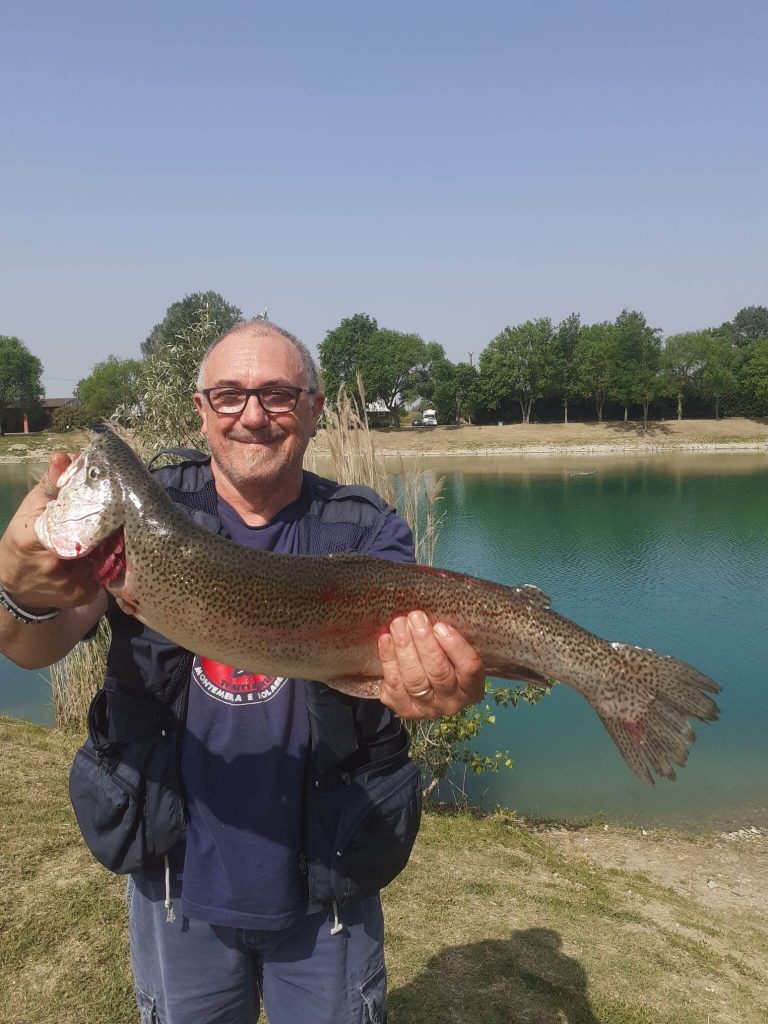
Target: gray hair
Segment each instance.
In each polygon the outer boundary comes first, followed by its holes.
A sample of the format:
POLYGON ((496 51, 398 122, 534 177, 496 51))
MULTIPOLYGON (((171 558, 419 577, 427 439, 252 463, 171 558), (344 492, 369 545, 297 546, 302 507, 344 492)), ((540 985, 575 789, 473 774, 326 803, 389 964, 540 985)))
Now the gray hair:
POLYGON ((299 355, 308 380, 308 389, 315 392, 320 391, 319 375, 315 360, 307 346, 295 336, 270 320, 258 317, 239 323, 214 340, 207 348, 199 365, 196 386, 197 390, 201 391, 203 387, 206 364, 210 355, 219 344, 231 336, 239 334, 252 334, 256 336, 263 336, 273 333, 280 335, 292 345, 299 355))

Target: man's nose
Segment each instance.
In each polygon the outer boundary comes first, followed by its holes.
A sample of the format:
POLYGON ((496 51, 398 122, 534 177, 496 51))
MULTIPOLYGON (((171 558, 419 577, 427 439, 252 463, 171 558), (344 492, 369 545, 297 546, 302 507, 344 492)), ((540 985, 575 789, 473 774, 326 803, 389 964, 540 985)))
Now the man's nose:
POLYGON ((243 410, 240 415, 240 421, 245 425, 251 427, 263 427, 268 421, 268 416, 262 408, 256 395, 250 395, 243 410))

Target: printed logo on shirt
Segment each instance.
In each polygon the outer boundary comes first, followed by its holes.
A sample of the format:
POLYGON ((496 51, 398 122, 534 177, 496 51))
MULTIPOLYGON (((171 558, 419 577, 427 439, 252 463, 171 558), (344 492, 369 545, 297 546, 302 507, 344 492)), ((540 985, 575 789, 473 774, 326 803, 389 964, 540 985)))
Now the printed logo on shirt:
POLYGON ((277 693, 286 681, 285 677, 266 676, 237 669, 200 656, 195 656, 192 669, 192 678, 208 695, 221 702, 231 705, 256 705, 269 700, 277 693))

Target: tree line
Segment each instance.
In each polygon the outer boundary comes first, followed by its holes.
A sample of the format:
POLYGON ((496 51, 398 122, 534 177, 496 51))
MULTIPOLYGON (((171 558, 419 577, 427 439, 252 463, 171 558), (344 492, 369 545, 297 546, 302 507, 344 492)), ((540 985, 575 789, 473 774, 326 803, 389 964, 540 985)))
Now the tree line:
MULTIPOLYGON (((423 339, 420 335, 382 327, 365 312, 341 320, 319 344, 319 360, 326 392, 332 400, 341 387, 358 401, 358 381, 362 382, 367 403, 381 406, 395 427, 408 407, 432 405, 442 423, 550 419, 628 417, 637 411, 646 425, 650 414, 711 416, 768 414, 768 307, 748 306, 722 325, 663 337, 659 328, 649 326, 642 312, 624 309, 613 321, 585 324, 576 312, 557 323, 546 317, 504 327, 482 350, 474 349, 465 361, 451 362, 440 343, 423 339)), ((188 403, 176 400, 191 388, 197 362, 210 341, 244 319, 242 311, 214 291, 193 293, 172 304, 141 344, 142 360, 111 355, 96 364, 74 391, 79 402, 56 411, 54 428, 78 427, 155 403, 148 415, 167 420, 164 433, 173 433, 171 422, 189 416, 188 403)), ((42 398, 42 364, 18 338, 0 336, 0 434, 6 409, 36 410, 42 398)))
POLYGON ((318 348, 327 393, 333 396, 340 387, 355 395, 359 373, 368 402, 380 402, 389 414, 392 425, 398 425, 403 409, 417 402, 434 406, 441 422, 519 420, 527 424, 535 414, 547 419, 562 418, 566 423, 574 407, 582 417, 602 420, 607 411, 628 420, 630 411, 639 410, 646 425, 652 406, 681 418, 689 407, 699 416, 768 415, 768 308, 761 306, 743 307, 732 320, 718 326, 662 337, 661 329, 649 326, 643 312, 624 309, 614 320, 584 325, 576 312, 557 324, 545 317, 506 327, 490 340, 475 363, 472 352, 468 361, 451 362, 438 342, 426 342, 418 336, 382 328, 368 314, 355 314, 328 332, 318 348))

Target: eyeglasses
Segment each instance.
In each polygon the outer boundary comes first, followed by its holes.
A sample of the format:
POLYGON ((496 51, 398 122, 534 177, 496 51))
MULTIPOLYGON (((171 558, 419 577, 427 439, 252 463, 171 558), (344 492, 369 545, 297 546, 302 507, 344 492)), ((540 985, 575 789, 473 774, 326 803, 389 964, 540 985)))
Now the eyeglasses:
POLYGON ((257 388, 241 388, 225 386, 201 389, 215 413, 227 415, 234 415, 242 413, 250 397, 255 395, 263 411, 270 414, 288 413, 294 410, 302 393, 317 394, 316 389, 308 389, 280 385, 257 388))

